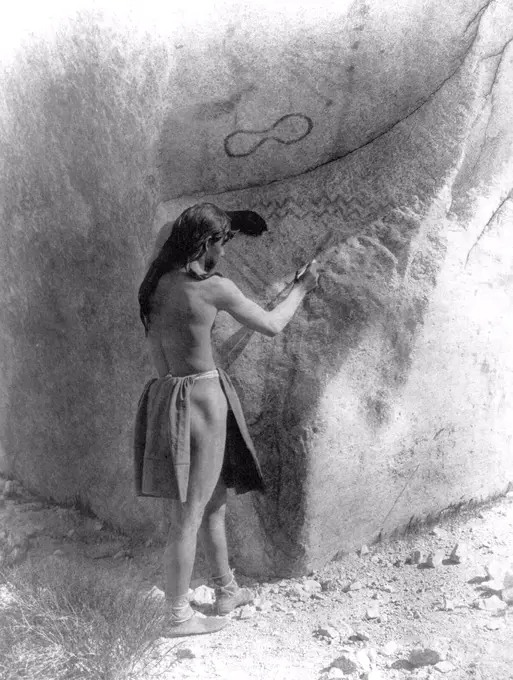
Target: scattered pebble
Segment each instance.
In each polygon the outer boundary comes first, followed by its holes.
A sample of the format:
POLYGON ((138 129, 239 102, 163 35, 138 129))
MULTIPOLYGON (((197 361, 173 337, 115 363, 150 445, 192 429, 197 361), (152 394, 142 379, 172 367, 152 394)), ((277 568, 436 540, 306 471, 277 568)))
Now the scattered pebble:
POLYGON ((490 597, 485 599, 480 599, 475 602, 476 608, 483 610, 492 612, 499 611, 506 608, 507 604, 496 596, 495 594, 490 597))
POLYGON ((485 571, 488 579, 493 580, 501 580, 504 575, 504 569, 502 565, 496 561, 490 561, 485 567, 485 571))
POLYGON ((327 592, 336 591, 339 587, 339 583, 337 579, 327 579, 322 581, 321 582, 321 587, 322 591, 327 592))
POLYGON ((315 637, 325 638, 331 641, 335 640, 339 638, 339 633, 337 629, 329 625, 324 626, 319 626, 319 628, 315 629, 314 634, 315 637))
POLYGON ((64 552, 62 549, 56 549, 52 554, 54 555, 52 556, 60 557, 64 556, 65 553, 64 552))
POLYGON ((508 605, 513 605, 513 587, 509 587, 511 588, 504 589, 501 596, 504 603, 508 605))
POLYGON ((468 558, 468 546, 464 543, 456 543, 451 552, 449 559, 452 563, 456 564, 460 564, 468 558))
POLYGON ((373 648, 367 648, 366 651, 367 655, 370 660, 372 664, 376 664, 378 657, 377 651, 373 648))
POLYGON ((94 530, 97 531, 101 531, 104 527, 104 523, 101 521, 96 521, 94 524, 94 530))
POLYGON ((190 599, 191 603, 197 606, 203 606, 213 604, 215 600, 215 590, 205 585, 201 585, 195 588, 190 599))
POLYGON ((412 564, 417 564, 415 565, 421 564, 425 562, 425 555, 419 550, 414 550, 411 554, 409 558, 409 562, 412 564))
POLYGON ((513 587, 513 566, 507 570, 504 576, 503 582, 506 589, 513 587))
POLYGON ((366 617, 367 619, 372 620, 379 619, 381 615, 379 607, 379 605, 371 605, 373 606, 367 608, 366 613, 366 617))
POLYGON ((490 581, 485 582, 482 584, 482 588, 493 593, 497 594, 501 592, 504 588, 504 584, 502 580, 495 579, 490 581))
POLYGON ((439 652, 433 649, 427 648, 414 648, 410 653, 408 660, 411 665, 415 667, 419 667, 438 664, 442 660, 439 652))
POLYGON ((361 630, 355 630, 351 636, 351 638, 356 639, 354 640, 359 641, 366 642, 370 640, 370 638, 368 634, 361 630))
POLYGON ((382 650, 382 653, 386 656, 392 656, 396 654, 400 648, 399 644, 395 641, 389 641, 389 642, 385 644, 382 650))
POLYGON ((455 670, 455 667, 451 662, 447 661, 442 661, 440 662, 435 664, 435 669, 441 673, 445 674, 455 670))
POLYGON ((440 527, 435 527, 430 533, 435 536, 439 538, 445 538, 449 536, 449 532, 446 530, 440 527))
POLYGON ((384 677, 379 669, 373 669, 363 675, 363 680, 384 680, 384 677))
POLYGON ((454 601, 447 599, 444 595, 442 603, 442 609, 445 611, 454 611, 455 607, 454 601))
POLYGON ((360 581, 355 581, 350 584, 349 590, 352 591, 357 591, 362 589, 363 587, 364 589, 364 584, 360 581))
POLYGON ((289 598, 296 599, 305 600, 310 598, 310 593, 305 590, 300 584, 294 583, 289 588, 286 593, 289 598))
POLYGON ((437 550, 437 551, 430 553, 426 561, 426 565, 432 568, 436 568, 442 565, 445 555, 444 550, 437 550))
POLYGON ((176 655, 177 659, 191 659, 196 658, 196 655, 191 649, 187 648, 180 648, 176 651, 176 655))
POLYGON ((502 627, 500 623, 496 621, 491 621, 487 623, 485 627, 489 630, 494 631, 499 629, 502 627))
POLYGON ((253 606, 249 605, 245 605, 245 606, 241 608, 239 616, 239 618, 245 620, 253 618, 256 612, 255 608, 253 606))
POLYGON ((158 600, 165 600, 165 592, 156 586, 153 586, 147 594, 147 597, 151 599, 158 600))
POLYGON ((312 594, 321 592, 322 588, 321 584, 317 581, 313 580, 306 580, 303 584, 303 588, 307 593, 311 593, 312 594))
POLYGON ((360 667, 360 671, 361 670, 368 673, 371 669, 371 662, 368 655, 367 650, 361 649, 356 652, 355 657, 356 661, 360 667))
POLYGON ((344 654, 340 656, 332 662, 331 667, 340 669, 344 674, 356 673, 359 669, 357 663, 349 656, 344 654))
POLYGON ((353 629, 349 624, 344 621, 336 621, 331 619, 327 621, 327 625, 337 630, 338 633, 341 640, 345 640, 351 637, 354 633, 353 629))

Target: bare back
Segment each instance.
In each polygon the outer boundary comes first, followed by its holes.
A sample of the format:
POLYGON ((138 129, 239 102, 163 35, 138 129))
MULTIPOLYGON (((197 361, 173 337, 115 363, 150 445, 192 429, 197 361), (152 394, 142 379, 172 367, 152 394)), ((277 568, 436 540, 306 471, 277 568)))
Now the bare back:
POLYGON ((172 271, 161 278, 152 297, 152 309, 148 337, 150 349, 155 366, 160 377, 169 373, 175 376, 182 376, 207 371, 215 368, 211 342, 211 333, 217 312, 213 290, 215 286, 214 279, 196 280, 182 271, 172 271))
POLYGON ((292 317, 307 292, 317 285, 317 264, 311 263, 299 282, 293 285, 286 298, 270 310, 266 310, 245 296, 231 280, 218 275, 199 280, 182 271, 174 270, 162 276, 152 297, 148 337, 151 354, 160 377, 169 373, 178 377, 215 369, 211 340, 211 332, 218 311, 226 311, 237 321, 252 330, 271 337, 282 331, 292 317))

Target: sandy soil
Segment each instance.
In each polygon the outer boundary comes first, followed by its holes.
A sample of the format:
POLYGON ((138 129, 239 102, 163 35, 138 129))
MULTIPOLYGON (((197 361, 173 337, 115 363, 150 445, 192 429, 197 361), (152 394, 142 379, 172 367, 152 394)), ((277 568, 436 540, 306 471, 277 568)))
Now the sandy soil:
MULTIPOLYGON (((163 637, 157 656, 141 660, 140 678, 251 680, 320 680, 340 677, 378 679, 447 677, 453 680, 513 680, 513 601, 508 607, 503 575, 513 569, 513 491, 489 504, 440 517, 438 523, 387 543, 364 547, 362 553, 350 554, 303 578, 264 582, 238 577, 239 582, 255 589, 256 603, 232 613, 230 625, 214 635, 172 640, 163 637), (456 543, 461 545, 462 561, 458 564, 448 560, 456 543), (442 562, 433 568, 426 565, 427 554, 434 553, 442 562), (424 649, 418 660, 427 665, 413 666, 413 649, 424 649), (408 563, 415 552, 419 550, 421 564, 408 563)), ((96 519, 34 498, 15 485, 8 485, 0 502, 0 550, 8 532, 11 553, 3 558, 21 560, 55 553, 61 559, 86 560, 103 569, 130 575, 135 586, 144 594, 152 590, 157 598, 162 584, 160 564, 162 546, 143 545, 111 531, 96 519), (17 537, 18 553, 12 553, 13 536, 17 537)), ((209 614, 208 591, 200 587, 203 579, 194 579, 195 596, 206 595, 207 602, 197 608, 209 614)))

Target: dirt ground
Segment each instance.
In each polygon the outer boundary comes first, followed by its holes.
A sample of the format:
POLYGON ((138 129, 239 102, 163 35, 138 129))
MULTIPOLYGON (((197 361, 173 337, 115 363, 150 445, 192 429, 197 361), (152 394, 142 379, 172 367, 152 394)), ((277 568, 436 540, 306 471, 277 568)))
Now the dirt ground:
MULTIPOLYGON (((327 680, 335 677, 372 680, 436 678, 445 676, 451 680, 513 680, 513 593, 508 590, 513 584, 513 491, 494 501, 456 513, 444 513, 434 525, 426 526, 390 542, 373 545, 328 564, 321 570, 302 578, 260 582, 239 576, 238 581, 255 589, 256 603, 232 613, 230 625, 214 635, 174 640, 162 638, 157 655, 140 661, 140 680, 167 679, 278 680, 327 680), (460 562, 449 559, 455 545, 459 544, 460 562), (435 567, 425 563, 429 554, 433 552, 435 567)), ((102 570, 131 575, 135 589, 161 597, 161 546, 145 545, 111 531, 95 518, 35 498, 14 483, 3 484, 4 494, 0 501, 0 549, 4 544, 3 560, 15 562, 54 554, 63 560, 85 560, 102 570), (4 552, 8 535, 10 554, 4 552)), ((192 582, 199 609, 208 614, 211 591, 201 586, 201 578, 192 582)))

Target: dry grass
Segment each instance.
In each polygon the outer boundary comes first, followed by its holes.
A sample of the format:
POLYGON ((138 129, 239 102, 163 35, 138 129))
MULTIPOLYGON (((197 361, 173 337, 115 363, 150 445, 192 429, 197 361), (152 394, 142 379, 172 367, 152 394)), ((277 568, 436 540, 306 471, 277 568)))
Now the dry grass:
POLYGON ((158 648, 158 641, 162 627, 162 606, 148 598, 141 598, 116 576, 54 557, 38 563, 27 562, 21 566, 9 569, 0 574, 0 679, 5 680, 25 678, 33 680, 127 680, 137 677, 137 670, 143 657, 150 659, 158 648))

